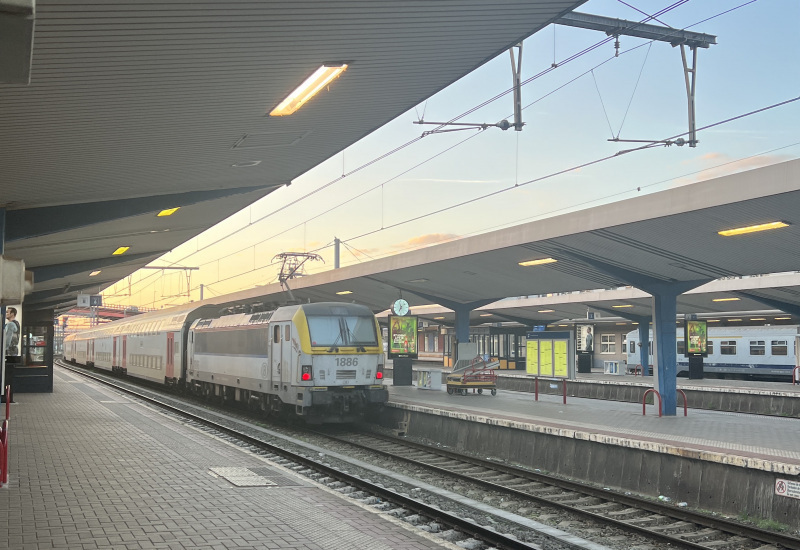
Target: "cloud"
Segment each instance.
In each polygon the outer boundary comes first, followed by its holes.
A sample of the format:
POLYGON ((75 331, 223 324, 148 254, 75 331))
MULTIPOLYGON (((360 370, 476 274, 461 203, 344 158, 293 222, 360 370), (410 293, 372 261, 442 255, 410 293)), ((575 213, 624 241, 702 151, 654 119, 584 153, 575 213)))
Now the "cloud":
POLYGON ((758 168, 790 160, 792 157, 788 155, 760 155, 738 160, 731 160, 731 157, 723 153, 708 153, 689 161, 693 164, 701 166, 713 163, 715 165, 702 170, 696 173, 687 175, 676 179, 674 184, 677 186, 693 183, 758 168))

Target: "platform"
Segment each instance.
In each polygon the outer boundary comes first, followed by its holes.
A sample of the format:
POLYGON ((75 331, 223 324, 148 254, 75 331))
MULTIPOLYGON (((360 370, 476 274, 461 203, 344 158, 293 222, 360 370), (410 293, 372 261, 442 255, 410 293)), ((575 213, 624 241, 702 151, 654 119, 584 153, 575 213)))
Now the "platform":
POLYGON ((10 483, 0 490, 0 504, 6 536, 0 547, 18 549, 62 548, 123 549, 235 548, 378 549, 428 549, 453 547, 376 512, 277 465, 173 419, 121 395, 56 368, 53 394, 18 394, 11 409, 10 483), (275 484, 270 486, 237 486, 211 471, 225 472, 222 468, 248 469, 275 484))
POLYGON ((561 395, 540 395, 537 402, 531 393, 500 390, 496 397, 485 395, 451 396, 443 392, 419 391, 414 386, 390 387, 390 413, 386 421, 407 422, 407 434, 504 460, 617 489, 657 497, 661 496, 702 509, 775 520, 800 529, 800 500, 776 495, 774 489, 777 478, 800 482, 800 419, 691 409, 688 416, 658 417, 655 407, 649 404, 647 416, 642 416, 642 404, 571 397, 564 406, 561 395))

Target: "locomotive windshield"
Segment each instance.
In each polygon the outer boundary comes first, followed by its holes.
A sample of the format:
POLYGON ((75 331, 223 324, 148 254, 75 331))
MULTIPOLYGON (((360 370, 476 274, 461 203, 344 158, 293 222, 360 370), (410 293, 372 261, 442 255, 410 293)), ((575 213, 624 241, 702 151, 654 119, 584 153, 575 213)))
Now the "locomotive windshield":
POLYGON ((312 346, 378 346, 374 315, 364 315, 342 314, 340 315, 308 315, 307 318, 312 346))

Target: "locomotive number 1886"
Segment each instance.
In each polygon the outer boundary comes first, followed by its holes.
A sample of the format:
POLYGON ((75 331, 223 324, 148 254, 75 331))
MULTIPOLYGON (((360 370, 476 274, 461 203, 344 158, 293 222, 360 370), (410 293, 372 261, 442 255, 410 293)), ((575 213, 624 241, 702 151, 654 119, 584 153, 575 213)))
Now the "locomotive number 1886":
POLYGON ((358 357, 335 357, 337 367, 354 366, 352 367, 358 366, 358 357))

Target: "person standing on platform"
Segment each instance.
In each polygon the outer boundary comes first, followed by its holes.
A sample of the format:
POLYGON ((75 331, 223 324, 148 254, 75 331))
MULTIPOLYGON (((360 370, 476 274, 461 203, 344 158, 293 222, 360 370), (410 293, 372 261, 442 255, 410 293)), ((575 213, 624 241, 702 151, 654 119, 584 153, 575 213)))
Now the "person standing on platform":
POLYGON ((17 310, 13 307, 8 307, 6 311, 6 321, 4 333, 5 351, 5 356, 15 356, 19 355, 18 347, 20 331, 20 326, 18 321, 16 321, 17 310))

